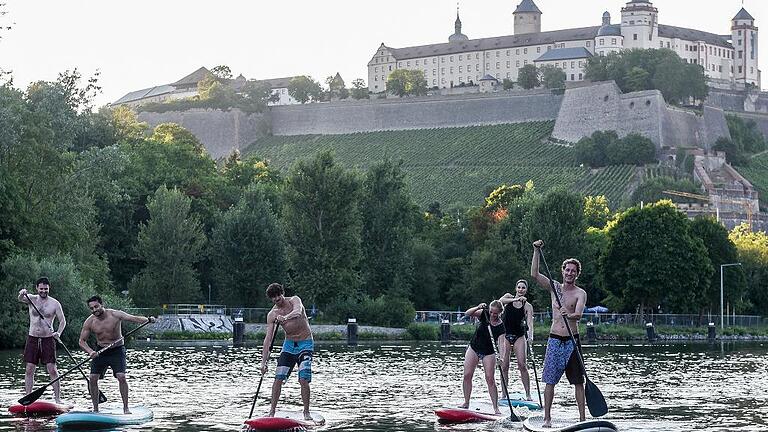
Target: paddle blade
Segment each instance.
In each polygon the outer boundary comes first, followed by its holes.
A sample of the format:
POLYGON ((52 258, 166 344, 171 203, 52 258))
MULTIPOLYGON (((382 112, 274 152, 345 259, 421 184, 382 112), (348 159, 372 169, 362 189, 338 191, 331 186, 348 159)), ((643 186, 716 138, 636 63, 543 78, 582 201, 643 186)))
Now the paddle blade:
POLYGON ((106 397, 103 393, 104 392, 99 391, 99 401, 100 403, 104 403, 107 402, 107 398, 106 397))
POLYGON ((29 405, 34 402, 42 396, 48 386, 43 386, 34 391, 18 400, 19 404, 25 406, 29 405))
POLYGON ((594 383, 587 379, 585 386, 585 393, 586 401, 590 414, 594 417, 601 417, 608 413, 608 408, 605 399, 600 391, 594 383))

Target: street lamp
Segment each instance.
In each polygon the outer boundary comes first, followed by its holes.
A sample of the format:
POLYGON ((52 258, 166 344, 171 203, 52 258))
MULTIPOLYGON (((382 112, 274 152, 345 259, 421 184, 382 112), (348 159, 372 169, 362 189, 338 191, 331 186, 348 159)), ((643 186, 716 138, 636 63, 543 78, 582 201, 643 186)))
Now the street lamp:
POLYGON ((724 305, 723 274, 723 268, 730 266, 740 266, 743 264, 739 263, 735 263, 721 264, 720 267, 720 310, 721 332, 724 328, 724 305))

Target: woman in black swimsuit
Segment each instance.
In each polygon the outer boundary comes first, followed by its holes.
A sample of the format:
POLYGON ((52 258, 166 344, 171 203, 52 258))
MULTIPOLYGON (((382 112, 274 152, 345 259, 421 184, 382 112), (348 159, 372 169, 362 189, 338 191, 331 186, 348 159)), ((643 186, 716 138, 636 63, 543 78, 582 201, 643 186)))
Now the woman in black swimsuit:
POLYGON ((501 414, 498 405, 498 392, 495 380, 496 357, 494 347, 488 330, 489 322, 486 316, 490 316, 490 324, 494 340, 498 340, 505 333, 504 324, 500 317, 502 310, 502 304, 498 300, 491 302, 488 314, 484 313, 487 307, 484 302, 466 311, 466 316, 479 318, 480 322, 465 353, 463 380, 463 387, 464 403, 459 407, 464 408, 469 408, 473 377, 479 363, 482 362, 486 381, 493 406, 496 414, 501 414))
POLYGON ((530 378, 526 362, 526 326, 527 328, 527 340, 530 344, 533 339, 533 308, 526 300, 528 285, 526 279, 521 279, 516 282, 516 296, 508 293, 501 297, 500 301, 504 306, 504 311, 502 317, 506 331, 505 337, 501 345, 501 353, 503 374, 502 378, 508 383, 511 354, 514 350, 517 363, 527 400, 532 400, 530 393, 530 378))

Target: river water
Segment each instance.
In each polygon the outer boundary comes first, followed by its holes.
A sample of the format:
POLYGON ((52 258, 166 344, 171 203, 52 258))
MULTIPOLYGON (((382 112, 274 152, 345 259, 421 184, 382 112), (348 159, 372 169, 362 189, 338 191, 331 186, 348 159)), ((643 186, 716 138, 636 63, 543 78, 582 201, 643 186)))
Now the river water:
MULTIPOLYGON (((768 431, 768 342, 680 343, 585 345, 586 366, 591 379, 605 395, 610 411, 605 418, 616 424, 621 431, 768 431)), ((312 407, 326 416, 327 424, 322 431, 421 431, 516 430, 514 426, 489 423, 458 426, 439 425, 433 409, 461 400, 461 379, 464 344, 376 342, 348 348, 345 344, 318 342, 313 366, 312 407)), ((255 345, 235 349, 225 343, 133 342, 128 351, 130 402, 148 406, 155 412, 155 420, 142 426, 123 429, 129 431, 238 431, 249 412, 258 381, 257 369, 262 349, 255 345)), ((0 351, 0 431, 55 431, 53 419, 19 419, 7 416, 7 406, 23 395, 23 368, 20 351, 0 351)), ((577 417, 572 388, 564 380, 556 389, 553 413, 561 417, 577 417)), ((62 390, 64 399, 74 402, 80 408, 89 408, 84 381, 74 373, 64 379, 62 390)), ((284 388, 279 407, 300 409, 299 386, 293 375, 284 388)), ((102 383, 102 389, 112 404, 120 400, 116 380, 109 375, 102 383)), ((255 413, 266 413, 271 379, 265 378, 255 413)), ((473 398, 488 400, 482 373, 477 370, 473 398)), ((537 342, 534 355, 539 362, 543 359, 544 346, 537 342)), ((71 362, 59 352, 60 371, 71 366, 71 362)), ((510 392, 522 391, 519 381, 512 381, 510 392)), ((39 369, 37 383, 47 382, 47 378, 39 369)), ((270 363, 270 375, 274 372, 275 360, 270 363)), ((85 358, 79 350, 75 357, 85 358)), ((536 367, 540 378, 541 363, 536 367)))

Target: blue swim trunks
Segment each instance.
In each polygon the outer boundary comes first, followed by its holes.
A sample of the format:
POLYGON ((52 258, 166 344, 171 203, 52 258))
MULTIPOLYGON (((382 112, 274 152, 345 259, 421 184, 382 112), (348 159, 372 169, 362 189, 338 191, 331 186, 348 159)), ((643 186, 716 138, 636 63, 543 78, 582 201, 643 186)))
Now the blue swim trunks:
POLYGON ((314 343, 312 339, 299 341, 294 341, 286 339, 283 344, 282 351, 278 359, 275 378, 283 381, 287 380, 294 367, 298 364, 298 378, 311 383, 311 366, 314 347, 314 343))
MULTIPOLYGON (((574 348, 574 344, 570 337, 566 337, 550 334, 547 344, 542 379, 546 384, 554 385, 558 383, 564 372, 570 384, 584 384, 583 372, 574 348)), ((578 343, 579 341, 578 335, 574 335, 578 343)))

